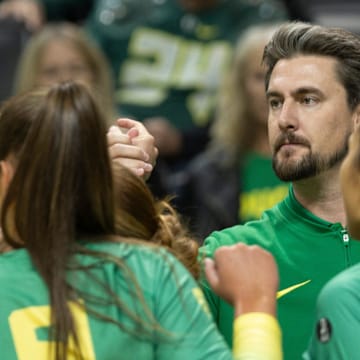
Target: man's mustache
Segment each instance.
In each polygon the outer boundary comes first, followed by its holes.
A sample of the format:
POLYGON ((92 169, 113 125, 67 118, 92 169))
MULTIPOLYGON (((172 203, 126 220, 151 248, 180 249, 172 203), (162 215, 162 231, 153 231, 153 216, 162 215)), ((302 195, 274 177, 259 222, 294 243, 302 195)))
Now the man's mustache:
POLYGON ((311 146, 310 142, 305 138, 301 136, 295 134, 291 132, 286 132, 288 133, 282 133, 276 140, 274 144, 274 149, 275 153, 282 147, 280 146, 291 144, 297 144, 305 146, 310 148, 311 146))

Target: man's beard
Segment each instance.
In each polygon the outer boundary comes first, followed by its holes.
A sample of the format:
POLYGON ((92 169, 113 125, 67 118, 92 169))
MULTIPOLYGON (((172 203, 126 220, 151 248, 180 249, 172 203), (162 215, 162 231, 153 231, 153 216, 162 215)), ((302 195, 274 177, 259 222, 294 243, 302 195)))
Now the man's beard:
POLYGON ((280 136, 275 144, 275 152, 272 163, 273 168, 277 176, 284 181, 296 181, 312 177, 331 168, 341 162, 345 157, 348 151, 348 139, 350 135, 345 136, 341 147, 332 153, 325 155, 316 154, 311 151, 311 145, 305 138, 297 136, 292 133, 287 133, 280 136), (290 159, 280 161, 277 155, 280 146, 286 142, 290 144, 298 144, 310 148, 309 152, 300 159, 296 161, 290 159))

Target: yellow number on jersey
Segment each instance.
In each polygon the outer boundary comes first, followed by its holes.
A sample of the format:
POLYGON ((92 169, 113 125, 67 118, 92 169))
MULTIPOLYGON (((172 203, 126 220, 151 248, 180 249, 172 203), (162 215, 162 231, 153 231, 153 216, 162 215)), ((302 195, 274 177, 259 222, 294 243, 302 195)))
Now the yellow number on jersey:
POLYGON ((192 292, 197 301, 207 315, 210 316, 210 311, 206 300, 202 291, 199 287, 197 287, 192 289, 192 292))
MULTIPOLYGON (((54 341, 44 341, 37 339, 36 332, 37 328, 50 327, 50 306, 33 306, 13 311, 9 317, 9 323, 17 355, 19 360, 26 360, 30 359, 43 360, 49 359, 49 354, 53 353, 54 345, 54 341)), ((74 303, 68 303, 73 316, 83 356, 87 359, 92 360, 96 359, 93 347, 88 319, 86 313, 81 305, 74 303)), ((68 360, 75 359, 74 352, 74 342, 70 339, 68 354, 68 360)))

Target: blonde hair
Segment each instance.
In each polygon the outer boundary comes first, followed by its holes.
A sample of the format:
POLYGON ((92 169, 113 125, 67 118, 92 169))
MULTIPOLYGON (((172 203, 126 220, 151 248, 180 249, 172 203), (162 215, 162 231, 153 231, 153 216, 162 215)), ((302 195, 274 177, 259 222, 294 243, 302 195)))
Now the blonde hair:
POLYGON ((109 123, 116 115, 113 86, 108 62, 102 52, 80 27, 74 24, 66 23, 54 23, 46 26, 32 37, 25 48, 19 63, 17 70, 15 82, 15 93, 17 94, 29 91, 37 85, 37 81, 39 74, 39 60, 48 44, 57 40, 65 40, 73 44, 89 68, 93 78, 92 89, 101 109, 104 113, 109 123))
POLYGON ((248 101, 245 89, 245 82, 247 75, 247 65, 249 61, 249 54, 261 46, 265 47, 266 43, 270 40, 272 35, 278 27, 277 24, 266 24, 264 25, 255 25, 246 30, 239 39, 236 47, 234 53, 231 67, 225 76, 219 92, 219 102, 215 120, 211 130, 211 135, 212 139, 210 143, 210 148, 218 148, 225 149, 232 161, 237 159, 249 149, 256 135, 252 130, 252 118, 247 103, 248 101))

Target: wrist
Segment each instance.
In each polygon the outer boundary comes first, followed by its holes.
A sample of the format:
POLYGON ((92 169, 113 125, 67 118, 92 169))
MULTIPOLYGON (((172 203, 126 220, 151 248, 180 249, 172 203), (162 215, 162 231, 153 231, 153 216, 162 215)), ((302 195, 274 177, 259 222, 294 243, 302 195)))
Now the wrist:
POLYGON ((270 315, 276 316, 276 295, 272 296, 266 296, 260 297, 255 300, 252 299, 248 301, 243 301, 235 302, 234 307, 235 312, 235 316, 239 316, 244 314, 249 313, 257 312, 266 313, 270 315))

